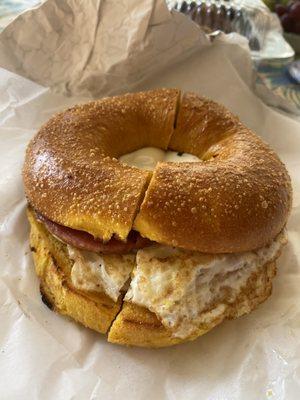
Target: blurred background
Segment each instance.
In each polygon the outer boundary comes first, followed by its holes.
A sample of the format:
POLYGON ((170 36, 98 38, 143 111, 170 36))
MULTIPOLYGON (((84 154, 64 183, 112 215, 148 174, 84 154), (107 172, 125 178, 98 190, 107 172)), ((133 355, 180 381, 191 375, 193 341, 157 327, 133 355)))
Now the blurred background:
MULTIPOLYGON (((277 95, 288 101, 300 110, 300 0, 199 0, 195 1, 187 0, 166 0, 169 9, 178 11, 186 15, 203 28, 212 38, 222 32, 229 34, 236 32, 246 37, 248 41, 255 67, 257 71, 257 81, 270 89, 277 95)), ((25 11, 40 4, 42 0, 0 0, 0 31, 4 29, 16 16, 25 11)))

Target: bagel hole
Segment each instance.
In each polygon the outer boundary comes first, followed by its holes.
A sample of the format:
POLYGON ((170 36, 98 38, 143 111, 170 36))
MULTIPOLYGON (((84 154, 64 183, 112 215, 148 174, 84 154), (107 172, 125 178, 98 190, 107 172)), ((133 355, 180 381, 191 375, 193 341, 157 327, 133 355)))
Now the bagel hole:
POLYGON ((155 168, 158 162, 190 162, 190 163, 203 161, 200 158, 190 153, 187 153, 183 151, 176 151, 172 149, 163 150, 159 148, 153 147, 144 147, 130 153, 125 154, 119 157, 119 161, 124 164, 130 166, 145 170, 153 171, 155 168))

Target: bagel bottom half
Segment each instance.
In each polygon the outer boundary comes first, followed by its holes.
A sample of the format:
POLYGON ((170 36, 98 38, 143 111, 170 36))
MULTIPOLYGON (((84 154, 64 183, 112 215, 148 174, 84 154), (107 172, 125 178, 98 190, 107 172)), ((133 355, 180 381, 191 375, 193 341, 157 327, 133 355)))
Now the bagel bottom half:
POLYGON ((164 347, 195 339, 213 328, 224 320, 236 318, 251 311, 270 296, 272 289, 272 279, 276 273, 275 262, 266 263, 261 269, 250 276, 245 286, 234 303, 227 304, 222 315, 214 318, 201 325, 194 335, 184 339, 176 338, 161 324, 156 315, 145 308, 126 302, 119 299, 116 303, 104 294, 76 290, 71 281, 72 262, 69 258, 65 245, 59 241, 47 231, 43 224, 37 221, 33 213, 29 209, 28 216, 31 227, 30 244, 33 254, 36 272, 40 280, 40 288, 43 301, 53 310, 70 317, 83 325, 101 333, 107 334, 109 342, 125 345, 132 345, 144 347, 164 347))

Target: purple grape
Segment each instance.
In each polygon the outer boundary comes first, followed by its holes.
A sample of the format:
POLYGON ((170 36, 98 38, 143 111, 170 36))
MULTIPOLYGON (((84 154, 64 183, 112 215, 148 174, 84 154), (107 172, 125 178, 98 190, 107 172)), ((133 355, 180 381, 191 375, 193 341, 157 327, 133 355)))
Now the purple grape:
POLYGON ((296 1, 291 7, 289 11, 289 15, 296 21, 300 21, 300 1, 296 1))
POLYGON ((288 11, 287 7, 281 4, 276 4, 275 7, 275 12, 276 12, 278 16, 282 16, 283 15, 288 11))
POLYGON ((287 32, 293 32, 294 25, 294 21, 292 17, 288 14, 287 13, 283 15, 280 18, 283 29, 287 32))
POLYGON ((294 24, 293 29, 293 33, 300 34, 300 20, 297 20, 294 24))

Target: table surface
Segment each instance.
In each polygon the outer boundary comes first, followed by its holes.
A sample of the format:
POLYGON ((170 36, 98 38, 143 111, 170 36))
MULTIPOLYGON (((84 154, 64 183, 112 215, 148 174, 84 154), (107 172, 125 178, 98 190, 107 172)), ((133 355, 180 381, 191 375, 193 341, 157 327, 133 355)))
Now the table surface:
MULTIPOLYGON (((286 99, 290 102, 296 104, 300 109, 300 84, 297 84, 288 74, 287 66, 277 65, 273 63, 266 63, 267 62, 258 66, 258 78, 260 82, 262 82, 269 88, 278 95, 286 99)), ((41 4, 42 0, 1 0, 0 5, 0 31, 20 13, 31 7, 41 4)))

